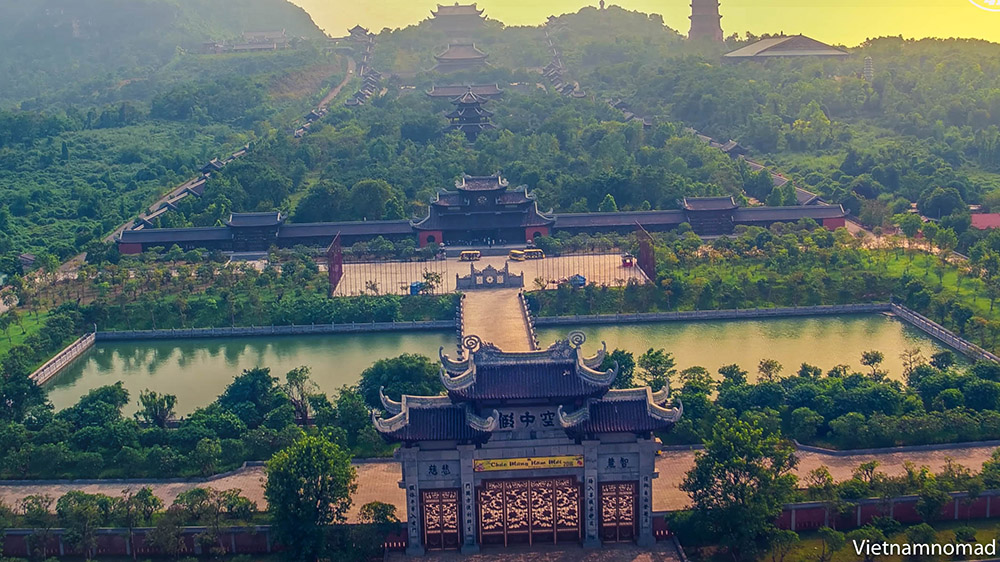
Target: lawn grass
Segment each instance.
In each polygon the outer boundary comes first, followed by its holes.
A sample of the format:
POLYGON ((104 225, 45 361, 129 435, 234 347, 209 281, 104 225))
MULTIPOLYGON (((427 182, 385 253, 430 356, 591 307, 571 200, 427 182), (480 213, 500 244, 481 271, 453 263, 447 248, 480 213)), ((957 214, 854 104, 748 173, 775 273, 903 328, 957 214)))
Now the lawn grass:
MULTIPOLYGON (((982 545, 1000 537, 1000 527, 996 520, 973 520, 971 521, 953 521, 937 523, 932 525, 937 532, 937 543, 942 544, 956 543, 954 531, 957 527, 968 526, 976 528, 976 541, 982 545)), ((800 541, 794 550, 787 555, 784 562, 803 562, 813 560, 817 560, 821 551, 821 542, 816 532, 800 533, 800 541)), ((862 559, 856 553, 854 545, 849 539, 842 549, 834 554, 831 562, 854 562, 862 559)), ((904 562, 913 560, 913 557, 893 556, 878 556, 878 562, 904 562)), ((902 544, 910 542, 905 531, 889 538, 889 543, 902 544)), ((950 561, 957 558, 945 556, 921 558, 924 562, 950 561)))
MULTIPOLYGON (((936 532, 936 540, 940 545, 956 543, 954 531, 959 527, 968 526, 976 529, 976 543, 985 544, 995 540, 1000 540, 1000 521, 987 519, 980 519, 968 521, 955 521, 939 522, 932 525, 936 532)), ((799 532, 799 540, 790 552, 784 557, 783 562, 815 562, 822 551, 822 543, 816 531, 799 532)), ((732 557, 727 553, 710 549, 687 548, 686 553, 690 559, 700 562, 732 562, 732 557)), ((856 562, 864 558, 857 555, 851 540, 847 540, 842 548, 833 554, 829 562, 856 562)), ((895 556, 880 556, 875 559, 879 562, 910 562, 917 559, 911 557, 895 556)), ((888 538, 888 542, 895 544, 904 544, 910 542, 904 530, 888 538)), ((942 556, 936 557, 919 558, 920 562, 943 562, 957 559, 952 557, 942 556)), ((770 552, 758 559, 762 562, 773 560, 770 552)), ((684 537, 680 536, 681 545, 684 545, 684 537)), ((851 531, 844 531, 846 536, 851 531)))
POLYGON ((37 318, 33 313, 29 313, 25 311, 19 311, 20 317, 20 326, 16 323, 11 326, 6 334, 0 333, 0 356, 6 355, 12 347, 23 344, 27 337, 38 332, 41 328, 48 316, 48 312, 39 312, 37 318))

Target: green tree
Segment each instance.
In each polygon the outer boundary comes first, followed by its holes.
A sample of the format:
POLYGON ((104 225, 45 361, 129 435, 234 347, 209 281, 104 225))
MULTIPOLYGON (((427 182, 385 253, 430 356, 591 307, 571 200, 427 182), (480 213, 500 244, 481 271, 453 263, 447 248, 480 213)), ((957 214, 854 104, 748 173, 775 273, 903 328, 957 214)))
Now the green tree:
POLYGON ((116 517, 128 530, 128 539, 133 560, 137 560, 137 553, 134 538, 134 529, 138 526, 147 525, 151 523, 153 515, 163 506, 163 501, 154 495, 150 487, 143 487, 138 492, 134 492, 130 489, 123 490, 122 496, 116 506, 116 517))
POLYGON ((800 537, 795 531, 781 529, 776 532, 772 541, 772 545, 771 558, 772 562, 783 562, 786 557, 795 547, 799 543, 800 537))
MULTIPOLYGON (((887 542, 887 538, 883 532, 876 527, 869 525, 851 531, 846 535, 846 539, 856 545, 866 541, 870 544, 879 544, 887 542)), ((875 556, 871 554, 869 550, 863 550, 863 562, 875 562, 875 556)))
POLYGON ((845 546, 845 538, 844 534, 829 527, 822 527, 816 531, 821 543, 820 551, 817 555, 817 562, 829 562, 835 553, 845 546))
POLYGON ((618 367, 618 375, 611 387, 618 389, 626 389, 635 387, 634 373, 636 364, 633 353, 618 349, 614 349, 611 353, 607 354, 600 367, 601 370, 611 369, 617 361, 618 367))
POLYGON ((285 393, 294 409, 295 413, 296 419, 304 422, 309 419, 310 411, 310 407, 309 398, 318 391, 318 387, 310 378, 310 367, 302 366, 286 372, 286 383, 284 386, 285 393))
POLYGON ((156 525, 145 535, 145 542, 166 556, 176 560, 186 547, 183 537, 183 527, 186 516, 185 510, 181 506, 175 505, 169 508, 160 516, 156 520, 156 525))
POLYGON ((69 491, 56 502, 56 510, 61 525, 66 529, 65 539, 73 549, 81 553, 88 560, 92 559, 97 547, 97 529, 107 522, 108 509, 112 503, 112 498, 99 494, 89 494, 79 491, 69 491))
POLYGON ((274 455, 268 463, 265 493, 273 519, 276 538, 286 546, 292 559, 315 562, 323 553, 325 527, 333 523, 343 523, 351 503, 351 496, 356 489, 356 474, 348 455, 336 445, 321 437, 307 436, 274 455))
POLYGON ((818 429, 824 422, 823 416, 808 407, 800 407, 791 412, 789 420, 790 433, 792 437, 799 441, 808 443, 816 437, 818 429))
POLYGON ((872 369, 872 377, 877 379, 878 371, 878 367, 884 360, 884 355, 882 352, 874 350, 871 350, 862 352, 861 363, 866 366, 872 369))
POLYGON ((776 381, 779 374, 784 367, 776 360, 767 358, 761 360, 758 366, 758 370, 761 380, 772 382, 776 381))
POLYGON ((614 197, 609 193, 604 198, 598 207, 598 212, 618 212, 618 206, 614 197))
POLYGON ((653 391, 658 391, 665 387, 669 386, 672 378, 676 375, 676 371, 675 367, 676 363, 671 353, 667 353, 664 349, 656 349, 650 348, 638 358, 638 365, 644 372, 644 382, 651 387, 653 391))
POLYGON ((217 472, 222 453, 222 446, 218 439, 203 438, 199 440, 190 456, 191 463, 199 472, 203 476, 209 476, 217 472))
POLYGON ((797 463, 793 448, 786 442, 744 421, 722 417, 715 425, 711 438, 705 441, 705 450, 697 455, 694 468, 685 476, 680 488, 692 498, 694 517, 723 546, 728 550, 734 561, 753 560, 770 549, 778 530, 775 524, 784 504, 792 497, 796 484, 796 478, 792 472, 797 463))
POLYGON ((924 522, 931 522, 937 520, 940 516, 943 508, 951 499, 950 495, 939 487, 933 480, 928 480, 921 488, 916 506, 916 510, 924 522))
POLYGON ((384 388, 385 395, 397 401, 404 394, 430 396, 439 394, 444 390, 440 378, 440 367, 434 364, 426 356, 415 354, 404 354, 397 357, 379 360, 362 372, 358 388, 369 408, 381 409, 382 405, 379 395, 380 388, 384 388))
POLYGON ((135 414, 136 418, 155 427, 166 428, 168 420, 172 418, 174 414, 174 408, 177 399, 176 396, 168 394, 162 394, 146 389, 140 393, 139 400, 139 411, 135 414))
POLYGON ((36 559, 45 559, 48 553, 47 546, 52 537, 52 527, 53 523, 50 511, 55 499, 47 495, 30 495, 21 499, 18 503, 18 510, 23 517, 24 525, 31 529, 32 533, 27 538, 28 549, 32 557, 36 559))

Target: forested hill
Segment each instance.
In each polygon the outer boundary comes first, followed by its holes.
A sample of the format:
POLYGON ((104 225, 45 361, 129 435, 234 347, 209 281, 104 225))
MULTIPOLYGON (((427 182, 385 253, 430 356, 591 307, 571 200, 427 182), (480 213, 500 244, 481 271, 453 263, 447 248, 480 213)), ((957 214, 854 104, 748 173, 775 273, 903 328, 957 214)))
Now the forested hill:
POLYGON ((80 103, 106 90, 147 76, 170 61, 181 50, 197 50, 207 41, 233 39, 248 31, 286 31, 287 36, 320 39, 324 36, 305 11, 283 0, 71 0, 5 0, 0 3, 0 76, 0 107, 14 106, 27 99, 26 108, 39 108, 55 102, 80 103))

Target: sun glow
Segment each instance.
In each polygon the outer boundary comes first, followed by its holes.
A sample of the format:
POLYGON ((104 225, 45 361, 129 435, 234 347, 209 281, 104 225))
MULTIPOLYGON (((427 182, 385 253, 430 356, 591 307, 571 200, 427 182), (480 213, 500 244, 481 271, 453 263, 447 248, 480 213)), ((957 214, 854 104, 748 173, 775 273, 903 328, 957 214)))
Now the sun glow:
MULTIPOLYGON (((806 34, 830 43, 854 46, 872 37, 901 35, 907 38, 958 37, 1000 41, 1000 13, 987 11, 989 0, 819 0, 808 2, 797 0, 721 0, 723 30, 727 35, 737 32, 806 34)), ((404 27, 426 18, 438 3, 451 3, 450 0, 382 0, 367 2, 348 2, 344 0, 290 0, 308 11, 319 26, 334 36, 343 35, 347 29, 358 23, 376 32, 384 28, 404 27)), ((545 21, 547 16, 576 11, 584 6, 598 3, 585 0, 479 0, 478 4, 488 16, 510 25, 536 25, 545 21)), ((608 2, 628 9, 662 14, 667 25, 685 34, 689 29, 690 2, 686 0, 620 0, 608 2)), ((1000 10, 1000 3, 991 9, 1000 10)))

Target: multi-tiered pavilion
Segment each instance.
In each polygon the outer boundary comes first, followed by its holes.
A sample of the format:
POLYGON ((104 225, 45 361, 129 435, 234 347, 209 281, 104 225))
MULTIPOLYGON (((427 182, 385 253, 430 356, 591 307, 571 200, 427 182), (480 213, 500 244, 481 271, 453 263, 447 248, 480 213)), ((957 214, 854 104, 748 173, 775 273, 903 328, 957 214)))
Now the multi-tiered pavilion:
POLYGON ((431 22, 434 28, 445 32, 453 36, 467 37, 484 26, 485 21, 484 10, 478 8, 476 3, 460 5, 457 1, 454 5, 438 5, 436 10, 431 12, 432 18, 431 22))
POLYGON ((417 233, 420 246, 439 243, 456 244, 479 244, 486 241, 516 243, 550 235, 555 218, 539 212, 535 196, 528 192, 526 185, 510 190, 508 181, 498 173, 491 176, 464 176, 455 183, 456 191, 439 191, 435 200, 431 202, 426 218, 412 224, 417 233))
POLYGON ((617 542, 637 542, 642 546, 654 543, 652 516, 652 480, 657 477, 654 460, 660 444, 653 432, 671 429, 683 412, 667 405, 669 391, 652 392, 649 387, 624 390, 610 389, 618 374, 618 364, 602 371, 607 347, 591 358, 583 355, 584 334, 575 332, 543 351, 505 352, 470 335, 464 339, 465 355, 454 361, 441 351, 441 380, 447 396, 402 396, 397 402, 382 394, 383 414, 372 414, 376 428, 388 441, 403 443, 397 454, 402 464, 407 510, 408 554, 421 554, 427 549, 460 549, 474 553, 482 545, 581 543, 588 546, 617 542))
POLYGON ((450 131, 458 131, 464 134, 469 142, 474 142, 480 133, 486 130, 496 129, 490 120, 493 113, 482 106, 489 100, 476 94, 470 86, 466 92, 452 101, 456 108, 445 116, 450 120, 450 124, 445 130, 450 131))

